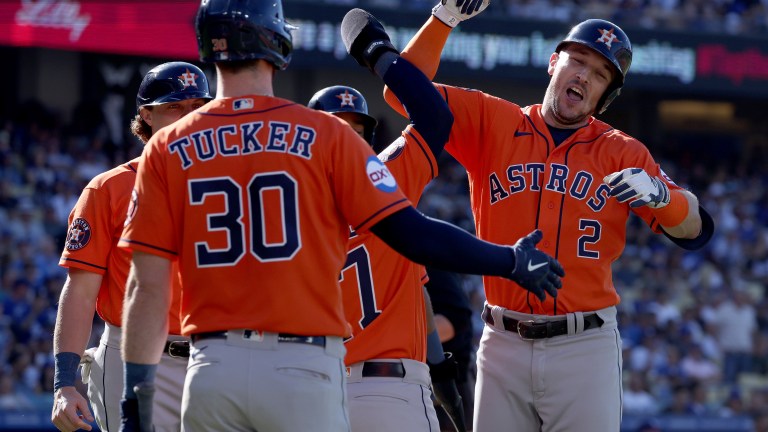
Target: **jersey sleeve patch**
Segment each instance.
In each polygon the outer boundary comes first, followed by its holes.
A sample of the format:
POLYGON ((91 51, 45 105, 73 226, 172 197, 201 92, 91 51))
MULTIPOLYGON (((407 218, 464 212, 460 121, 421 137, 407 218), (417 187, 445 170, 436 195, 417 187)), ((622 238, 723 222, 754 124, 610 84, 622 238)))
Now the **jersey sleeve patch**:
POLYGON ((91 237, 92 230, 91 229, 91 225, 83 218, 75 218, 69 228, 66 240, 66 249, 72 251, 79 250, 85 247, 88 243, 91 237))
POLYGON ((376 188, 384 192, 391 193, 397 191, 397 184, 395 178, 384 164, 375 156, 371 156, 367 159, 366 166, 366 172, 369 178, 369 179, 376 188))
POLYGON ((133 219, 135 215, 138 208, 138 193, 136 189, 133 189, 131 195, 131 199, 130 199, 127 211, 126 218, 124 222, 124 226, 127 226, 133 219))
POLYGON ((387 147, 386 149, 381 152, 378 156, 381 161, 386 163, 395 159, 402 154, 405 148, 406 143, 405 138, 401 136, 387 147))

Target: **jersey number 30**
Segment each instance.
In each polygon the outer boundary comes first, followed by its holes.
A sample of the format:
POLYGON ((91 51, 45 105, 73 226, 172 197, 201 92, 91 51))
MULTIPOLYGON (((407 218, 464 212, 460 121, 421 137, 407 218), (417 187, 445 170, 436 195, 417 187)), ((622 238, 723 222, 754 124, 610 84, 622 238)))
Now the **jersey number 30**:
POLYGON ((213 248, 205 241, 194 243, 198 268, 210 267, 233 266, 245 256, 246 244, 250 243, 249 252, 261 262, 290 260, 302 246, 299 230, 297 183, 290 175, 284 172, 258 173, 252 177, 246 188, 250 220, 244 222, 242 188, 232 177, 221 177, 192 180, 188 182, 190 202, 192 206, 204 205, 207 198, 222 194, 224 202, 224 211, 219 213, 207 213, 207 222, 208 232, 222 232, 226 234, 227 246, 222 248, 213 248), (267 216, 264 204, 263 193, 270 190, 279 191, 281 208, 272 210, 279 211, 282 225, 282 242, 267 242, 266 224, 267 216), (246 232, 250 232, 249 241, 246 240, 246 232))

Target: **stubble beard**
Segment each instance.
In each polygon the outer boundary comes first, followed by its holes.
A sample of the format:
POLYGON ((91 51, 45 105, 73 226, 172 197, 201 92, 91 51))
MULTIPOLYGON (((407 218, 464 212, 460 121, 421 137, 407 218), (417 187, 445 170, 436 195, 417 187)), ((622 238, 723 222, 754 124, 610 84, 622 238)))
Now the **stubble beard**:
POLYGON ((588 114, 580 113, 576 113, 570 116, 566 116, 560 108, 561 106, 561 97, 553 93, 555 92, 548 92, 545 99, 547 99, 549 103, 548 104, 554 118, 559 124, 559 126, 565 126, 565 128, 572 126, 577 127, 584 123, 588 116, 588 114))

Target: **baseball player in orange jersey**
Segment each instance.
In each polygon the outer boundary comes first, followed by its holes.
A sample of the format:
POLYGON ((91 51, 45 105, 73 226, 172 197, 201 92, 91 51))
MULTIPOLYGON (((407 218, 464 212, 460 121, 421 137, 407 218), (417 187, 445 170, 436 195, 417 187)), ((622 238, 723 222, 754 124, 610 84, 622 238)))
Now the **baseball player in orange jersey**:
MULTIPOLYGON (((347 388, 352 431, 439 430, 436 414, 430 398, 430 376, 426 361, 427 318, 422 287, 427 277, 424 267, 407 260, 370 232, 358 233, 352 232, 349 249, 340 280, 346 319, 352 326, 352 335, 346 342, 347 388), (404 401, 395 405, 390 402, 394 399, 404 401)), ((406 61, 391 53, 391 58, 377 71, 408 107, 411 123, 401 136, 379 155, 410 201, 416 203, 422 194, 423 188, 437 173, 435 157, 442 149, 452 123, 452 117, 445 103, 426 77, 406 61), (418 130, 426 130, 423 136, 418 130)), ((367 113, 367 104, 362 94, 353 88, 345 86, 334 86, 318 91, 310 100, 308 107, 332 113, 343 119, 371 144, 376 121, 367 113)), ((443 350, 437 338, 439 362, 443 362, 443 350)))
MULTIPOLYGON (((102 431, 118 431, 120 418, 119 407, 123 385, 123 366, 120 356, 121 320, 124 293, 131 255, 115 247, 122 230, 138 166, 138 158, 95 177, 84 190, 69 218, 70 227, 60 265, 69 268, 67 280, 62 290, 54 336, 54 350, 56 358, 55 397, 52 413, 52 422, 60 430, 92 429, 84 420, 94 421, 87 403, 74 387, 76 371, 90 334, 94 309, 106 323, 98 348, 87 350, 83 364, 83 380, 87 381, 89 397, 96 421, 102 431)), ((137 114, 130 125, 134 134, 144 142, 156 131, 206 103, 211 98, 206 77, 197 66, 183 62, 170 62, 155 67, 145 75, 137 95, 137 114)), ((161 362, 155 412, 156 431, 180 431, 181 394, 188 354, 188 341, 181 337, 178 295, 169 316, 169 336, 161 362)))
POLYGON ((339 118, 273 96, 272 82, 275 72, 288 66, 292 49, 290 27, 284 20, 280 2, 241 2, 210 0, 202 1, 195 21, 201 60, 216 63, 218 95, 214 102, 153 135, 141 158, 132 203, 119 245, 133 250, 133 259, 126 290, 123 357, 126 362, 121 431, 150 430, 151 414, 145 408, 152 397, 156 367, 167 328, 166 314, 170 301, 169 277, 171 261, 178 258, 182 289, 182 333, 191 336, 192 345, 182 404, 182 421, 184 430, 349 431, 346 400, 343 338, 351 333, 344 317, 338 278, 345 261, 350 225, 359 233, 371 230, 396 250, 417 262, 512 278, 540 297, 556 295, 563 272, 557 261, 535 249, 541 233, 535 232, 510 247, 484 242, 455 227, 420 215, 410 204, 387 169, 362 138, 339 118), (537 268, 529 272, 525 263, 537 262, 537 268))
MULTIPOLYGON (((667 177, 641 142, 592 117, 602 112, 618 94, 631 63, 632 47, 624 31, 605 20, 587 20, 573 27, 550 58, 548 70, 551 77, 542 105, 522 107, 477 91, 437 85, 445 93, 455 120, 447 149, 467 170, 478 237, 501 244, 537 227, 546 234, 541 248, 562 262, 568 275, 558 298, 541 301, 514 287, 514 282, 484 277, 487 304, 482 316, 486 324, 479 348, 474 423, 474 431, 619 431, 622 403, 621 372, 621 341, 616 324, 616 306, 620 299, 611 280, 611 263, 619 258, 625 242, 627 220, 631 211, 643 219, 654 232, 662 233, 686 250, 702 247, 712 235, 713 221, 691 192, 684 190, 667 177)), ((442 49, 452 28, 462 20, 481 12, 488 3, 445 0, 435 7, 430 18, 401 54, 430 77, 434 77, 442 49)), ((400 104, 387 92, 387 101, 398 110, 400 104)))

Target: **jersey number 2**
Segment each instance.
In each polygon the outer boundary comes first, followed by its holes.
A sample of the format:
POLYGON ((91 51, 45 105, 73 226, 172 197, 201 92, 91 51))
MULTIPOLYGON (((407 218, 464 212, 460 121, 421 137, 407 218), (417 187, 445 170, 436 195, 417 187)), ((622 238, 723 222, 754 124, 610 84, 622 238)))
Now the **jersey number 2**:
MULTIPOLYGON (((250 253, 261 262, 280 261, 289 260, 297 253, 301 246, 299 226, 297 183, 290 175, 284 172, 259 173, 252 177, 247 187, 247 196, 250 218, 248 224, 250 235, 250 253), (268 243, 266 237, 266 209, 263 202, 263 193, 269 190, 279 191, 281 207, 278 211, 282 227, 282 241, 278 243, 268 243)), ((242 188, 232 177, 217 177, 189 181, 189 196, 191 206, 203 205, 208 197, 222 194, 224 201, 224 211, 219 213, 209 212, 207 216, 208 232, 222 231, 226 233, 227 247, 214 249, 205 241, 194 243, 198 268, 229 266, 237 264, 245 254, 246 237, 243 216, 242 188)))
POLYGON ((584 258, 599 259, 599 251, 590 250, 588 247, 597 243, 601 237, 601 225, 597 220, 583 219, 579 219, 579 230, 587 232, 578 238, 578 256, 584 258))

